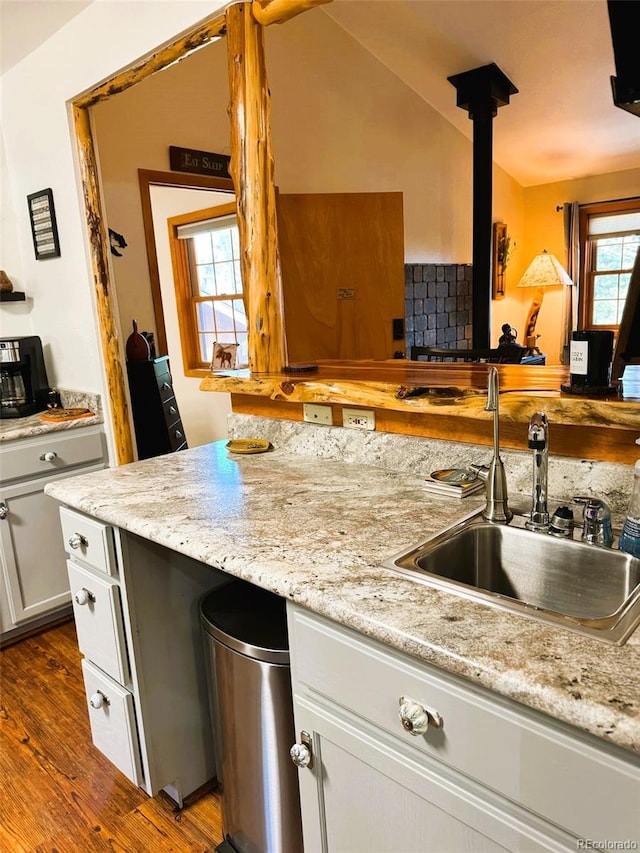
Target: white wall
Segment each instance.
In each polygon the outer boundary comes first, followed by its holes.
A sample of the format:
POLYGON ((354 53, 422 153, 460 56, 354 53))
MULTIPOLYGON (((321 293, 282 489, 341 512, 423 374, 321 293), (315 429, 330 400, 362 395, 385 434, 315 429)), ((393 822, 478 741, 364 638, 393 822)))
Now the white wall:
POLYGON ((226 5, 218 0, 96 0, 1 78, 2 114, 2 134, 6 159, 0 158, 3 222, 18 247, 10 254, 11 268, 6 271, 31 297, 26 307, 28 316, 2 306, 3 335, 21 334, 26 330, 42 337, 50 383, 66 388, 102 393, 104 402, 104 384, 92 280, 86 241, 86 230, 68 102, 214 13, 226 5), (48 187, 52 187, 60 237, 61 258, 42 261, 34 260, 26 202, 27 194, 48 187))
POLYGON ((158 186, 150 187, 158 264, 167 338, 167 344, 175 393, 187 439, 190 447, 227 437, 227 416, 231 409, 230 395, 222 392, 206 393, 199 390, 200 378, 185 376, 180 337, 167 223, 169 217, 230 202, 234 198, 228 194, 158 186))

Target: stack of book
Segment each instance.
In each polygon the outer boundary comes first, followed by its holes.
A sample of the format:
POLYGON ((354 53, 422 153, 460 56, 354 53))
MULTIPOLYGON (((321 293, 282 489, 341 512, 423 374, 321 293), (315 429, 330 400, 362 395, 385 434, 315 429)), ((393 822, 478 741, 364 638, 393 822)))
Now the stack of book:
POLYGON ((484 488, 484 483, 473 470, 466 469, 445 469, 432 472, 425 480, 425 490, 442 495, 463 498, 476 493, 484 488))

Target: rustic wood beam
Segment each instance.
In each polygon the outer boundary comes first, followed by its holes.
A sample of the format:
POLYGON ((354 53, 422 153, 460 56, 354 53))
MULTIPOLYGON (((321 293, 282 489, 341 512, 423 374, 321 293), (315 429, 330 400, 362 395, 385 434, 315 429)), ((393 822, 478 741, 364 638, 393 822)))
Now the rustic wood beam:
POLYGON ((252 0, 252 13, 257 22, 263 26, 265 26, 275 23, 282 23, 301 13, 317 6, 325 4, 333 0, 252 0))
POLYGON ((267 372, 282 369, 285 363, 285 349, 282 313, 282 288, 276 214, 276 199, 270 123, 270 96, 267 81, 262 27, 252 15, 250 3, 231 5, 226 11, 229 79, 231 97, 229 108, 231 124, 231 157, 230 170, 236 191, 238 224, 242 251, 241 262, 248 322, 249 361, 251 372, 267 372))
POLYGON ((123 354, 119 346, 115 320, 115 306, 112 299, 108 271, 108 252, 109 243, 101 213, 102 209, 98 181, 98 172, 88 110, 74 105, 74 120, 85 209, 89 235, 91 262, 94 279, 94 286, 103 357, 105 369, 117 465, 133 461, 134 457, 123 366, 123 354))
POLYGON ((183 37, 143 58, 138 62, 99 86, 80 96, 74 101, 74 106, 88 107, 123 91, 160 70, 186 57, 192 52, 225 35, 226 21, 224 14, 207 21, 183 37))

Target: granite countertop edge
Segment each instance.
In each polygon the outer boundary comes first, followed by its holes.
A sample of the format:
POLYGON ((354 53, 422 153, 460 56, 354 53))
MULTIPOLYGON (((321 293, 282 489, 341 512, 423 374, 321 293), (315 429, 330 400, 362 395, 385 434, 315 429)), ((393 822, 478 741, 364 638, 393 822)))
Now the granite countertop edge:
POLYGON ((637 691, 640 668, 640 637, 636 631, 623 646, 612 645, 427 587, 396 575, 380 565, 383 560, 483 505, 481 499, 443 500, 419 490, 419 479, 350 463, 297 457, 280 451, 244 457, 226 453, 223 441, 202 447, 48 484, 44 491, 59 502, 194 559, 265 588, 393 648, 634 753, 640 753, 640 698, 637 691), (416 517, 416 500, 426 503, 428 523, 416 517))

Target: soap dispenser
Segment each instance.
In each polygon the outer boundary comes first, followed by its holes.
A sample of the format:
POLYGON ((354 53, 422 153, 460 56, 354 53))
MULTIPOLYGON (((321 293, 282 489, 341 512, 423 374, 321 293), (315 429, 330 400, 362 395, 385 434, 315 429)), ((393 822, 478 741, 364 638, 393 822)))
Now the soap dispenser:
POLYGON ((640 558, 640 458, 635 464, 632 490, 631 497, 626 519, 623 526, 619 541, 619 549, 637 558, 640 558))

